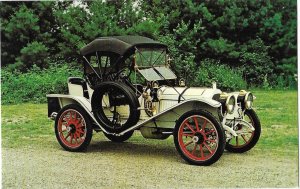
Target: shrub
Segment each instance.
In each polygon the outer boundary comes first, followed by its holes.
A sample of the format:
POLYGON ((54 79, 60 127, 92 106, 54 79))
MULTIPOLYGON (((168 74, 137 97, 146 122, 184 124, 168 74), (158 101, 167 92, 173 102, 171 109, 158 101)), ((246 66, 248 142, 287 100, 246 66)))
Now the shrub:
POLYGON ((248 84, 252 85, 253 86, 263 86, 264 84, 265 79, 266 75, 270 75, 272 74, 274 70, 273 69, 274 65, 272 61, 271 62, 271 58, 268 54, 268 48, 260 38, 252 40, 251 40, 241 46, 241 51, 240 60, 242 64, 244 69, 244 73, 243 74, 248 84))
POLYGON ((273 83, 272 88, 279 89, 297 89, 297 81, 295 77, 296 77, 296 74, 293 78, 293 76, 281 74, 282 75, 277 76, 273 75, 271 79, 272 79, 273 83))
POLYGON ((3 69, 1 75, 2 85, 1 90, 2 100, 2 104, 12 104, 24 102, 28 102, 41 103, 46 102, 46 94, 53 93, 62 93, 67 94, 67 78, 70 76, 81 76, 81 72, 79 72, 78 68, 71 68, 66 65, 57 65, 51 64, 48 69, 41 69, 34 65, 27 73, 12 72, 7 69, 3 69))
POLYGON ((217 82, 217 87, 223 90, 237 90, 242 89, 246 87, 246 83, 243 79, 242 74, 240 71, 231 69, 230 67, 225 65, 221 65, 219 61, 212 59, 206 59, 201 62, 201 63, 196 75, 195 82, 191 85, 200 86, 204 86, 211 87, 213 81, 217 82))

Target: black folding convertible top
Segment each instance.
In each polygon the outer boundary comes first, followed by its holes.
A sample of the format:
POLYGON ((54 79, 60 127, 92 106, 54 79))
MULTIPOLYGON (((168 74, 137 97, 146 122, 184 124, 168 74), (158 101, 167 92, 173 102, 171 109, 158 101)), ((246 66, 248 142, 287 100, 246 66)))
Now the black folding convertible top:
POLYGON ((138 36, 113 36, 111 37, 101 37, 94 40, 93 41, 82 48, 80 50, 81 55, 85 56, 97 52, 95 51, 104 52, 112 52, 118 54, 122 56, 135 50, 135 47, 142 47, 147 48, 145 47, 154 48, 166 48, 167 46, 151 39, 146 37, 138 36))

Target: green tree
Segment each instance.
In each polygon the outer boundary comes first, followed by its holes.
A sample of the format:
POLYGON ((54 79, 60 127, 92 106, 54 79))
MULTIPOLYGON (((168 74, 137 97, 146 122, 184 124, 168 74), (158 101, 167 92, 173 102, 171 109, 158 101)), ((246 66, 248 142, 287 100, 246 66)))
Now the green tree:
MULTIPOLYGON (((149 1, 143 1, 142 7, 147 17, 164 24, 158 33, 159 36, 166 36, 169 40, 169 44, 174 44, 177 54, 186 54, 186 52, 190 52, 194 62, 199 65, 207 58, 219 60, 221 64, 226 64, 235 69, 243 70, 243 77, 252 85, 261 85, 267 80, 273 80, 279 75, 283 75, 286 79, 291 78, 296 71, 296 1, 291 0, 269 1, 259 1, 245 0, 232 1, 228 0, 210 1, 187 1, 173 0, 169 1, 161 0, 153 0, 149 1), (175 30, 181 22, 189 23, 185 33, 182 35, 175 30), (178 41, 184 42, 186 40, 192 40, 194 43, 181 49, 178 41), (200 23, 200 27, 194 27, 200 23), (190 37, 190 33, 193 33, 192 37, 190 37)), ((180 67, 181 62, 179 56, 175 54, 175 67, 180 67)), ((276 85, 276 81, 271 84, 276 85)))
POLYGON ((124 1, 117 2, 109 2, 95 1, 81 4, 81 6, 70 6, 65 10, 56 11, 56 16, 61 29, 60 38, 63 39, 59 44, 60 54, 64 57, 70 57, 69 60, 77 60, 80 58, 78 50, 83 46, 98 37, 130 34, 133 35, 140 35, 152 37, 155 32, 159 29, 159 24, 155 23, 152 19, 144 18, 142 13, 137 6, 135 11, 132 7, 135 7, 134 1, 124 1))
POLYGON ((205 68, 202 64, 211 60, 227 67, 222 70, 235 69, 241 70, 244 78, 252 85, 260 86, 267 83, 271 85, 290 86, 295 85, 294 76, 297 70, 296 9, 297 2, 293 0, 262 1, 244 0, 230 1, 232 0, 198 1, 188 0, 184 1, 178 0, 123 0, 121 1, 83 1, 79 3, 67 2, 0 2, 1 18, 1 28, 2 66, 10 65, 11 68, 25 70, 35 64, 41 67, 47 67, 48 61, 55 62, 62 60, 69 63, 80 60, 79 49, 97 37, 119 35, 138 35, 147 36, 163 42, 169 45, 173 61, 172 65, 179 76, 192 81, 195 75, 199 73, 198 66, 205 68), (44 58, 37 59, 38 54, 44 58))
POLYGON ((3 66, 9 65, 18 69, 28 68, 37 63, 39 66, 44 67, 48 65, 47 59, 43 56, 46 54, 48 55, 53 54, 53 55, 58 54, 57 41, 59 41, 58 34, 58 24, 56 23, 56 19, 53 13, 58 8, 60 8, 63 3, 49 2, 1 2, 1 26, 2 52, 1 57, 3 66), (40 54, 32 53, 35 51, 44 52, 40 54), (35 48, 31 50, 28 48, 35 48), (34 60, 40 60, 37 62, 34 60), (37 57, 40 56, 40 59, 37 57))

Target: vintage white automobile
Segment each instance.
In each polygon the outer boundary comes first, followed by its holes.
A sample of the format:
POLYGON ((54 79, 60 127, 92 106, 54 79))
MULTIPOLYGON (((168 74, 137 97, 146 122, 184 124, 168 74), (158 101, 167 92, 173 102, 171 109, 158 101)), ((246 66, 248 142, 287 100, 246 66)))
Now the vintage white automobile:
POLYGON ((252 93, 242 90, 238 92, 226 93, 217 88, 215 82, 211 88, 193 87, 185 86, 185 81, 176 77, 170 66, 167 46, 151 39, 139 36, 98 37, 79 51, 83 57, 84 78, 72 77, 68 79, 69 94, 48 94, 48 116, 55 120, 55 133, 58 141, 65 150, 72 151, 84 151, 91 141, 93 131, 102 131, 108 139, 114 142, 123 142, 130 138, 135 130, 139 130, 143 137, 153 139, 165 139, 173 135, 175 146, 182 158, 192 165, 209 165, 217 161, 223 153, 224 148, 231 152, 241 153, 249 150, 254 147, 260 137, 261 127, 260 122, 255 112, 252 108, 254 97, 252 93))

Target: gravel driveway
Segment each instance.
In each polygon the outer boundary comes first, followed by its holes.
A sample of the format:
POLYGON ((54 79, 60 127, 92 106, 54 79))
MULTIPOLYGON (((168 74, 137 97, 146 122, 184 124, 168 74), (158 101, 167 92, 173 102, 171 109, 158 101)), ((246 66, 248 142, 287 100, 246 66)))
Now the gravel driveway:
POLYGON ((192 166, 187 164, 180 158, 175 149, 172 137, 164 141, 154 140, 137 140, 131 139, 127 142, 120 144, 114 143, 107 141, 101 134, 97 139, 93 140, 87 152, 83 153, 73 153, 64 151, 55 141, 52 146, 42 149, 33 147, 19 148, 2 148, 2 184, 3 188, 117 188, 192 188, 215 187, 298 187, 298 161, 297 156, 291 157, 290 155, 276 156, 274 152, 266 152, 256 149, 244 154, 234 154, 225 152, 219 161, 211 166, 205 167, 192 166))

